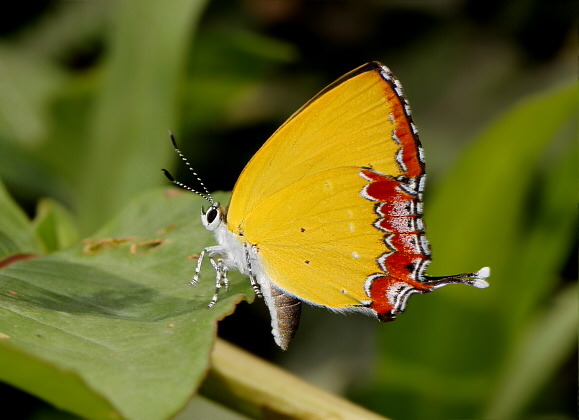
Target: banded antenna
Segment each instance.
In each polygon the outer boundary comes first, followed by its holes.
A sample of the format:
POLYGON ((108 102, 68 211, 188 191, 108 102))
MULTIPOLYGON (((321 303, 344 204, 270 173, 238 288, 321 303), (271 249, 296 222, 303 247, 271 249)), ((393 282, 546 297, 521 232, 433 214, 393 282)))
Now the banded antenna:
POLYGON ((194 170, 190 164, 187 159, 182 153, 177 146, 176 141, 172 132, 168 130, 174 149, 185 163, 190 171, 192 172, 198 181, 205 192, 205 194, 198 191, 180 182, 175 180, 172 176, 166 169, 162 169, 165 175, 171 182, 180 187, 190 191, 202 197, 208 201, 214 206, 215 202, 212 197, 205 185, 199 176, 194 170))

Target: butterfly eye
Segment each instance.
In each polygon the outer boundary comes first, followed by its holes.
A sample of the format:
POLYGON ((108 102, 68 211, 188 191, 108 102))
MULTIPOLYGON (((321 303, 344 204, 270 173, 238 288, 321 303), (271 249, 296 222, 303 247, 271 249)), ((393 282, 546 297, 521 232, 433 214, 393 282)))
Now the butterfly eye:
POLYGON ((220 212, 221 214, 220 208, 216 206, 211 206, 206 212, 202 212, 202 220, 203 224, 207 229, 212 231, 216 229, 217 227, 221 225, 221 217, 220 212))
POLYGON ((207 223, 210 224, 214 221, 218 214, 218 213, 216 209, 212 207, 213 208, 210 208, 206 215, 207 223))

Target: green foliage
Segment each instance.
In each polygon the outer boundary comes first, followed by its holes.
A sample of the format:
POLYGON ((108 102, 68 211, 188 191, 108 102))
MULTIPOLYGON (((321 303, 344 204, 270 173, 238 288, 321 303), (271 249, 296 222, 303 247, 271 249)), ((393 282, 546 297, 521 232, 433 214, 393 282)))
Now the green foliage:
MULTIPOLYGON (((191 210, 202 206, 202 198, 172 190, 153 190, 135 199, 93 237, 67 249, 11 263, 0 270, 0 379, 49 401, 59 407, 90 419, 160 419, 175 413, 186 403, 206 372, 216 330, 216 322, 230 312, 243 295, 252 296, 250 286, 233 273, 231 290, 209 311, 206 307, 214 291, 213 282, 202 282, 193 287, 188 285, 186 272, 192 275, 196 262, 187 256, 211 243, 211 233, 203 228, 199 218, 191 216, 191 210)), ((45 230, 56 232, 68 230, 68 223, 57 217, 43 219, 45 230)), ((23 227, 3 221, 2 225, 15 231, 25 231, 23 227)), ((212 278, 210 270, 203 269, 204 278, 212 278)), ((31 249, 24 245, 13 254, 31 249)), ((227 200, 227 195, 217 194, 216 198, 227 200)), ((1 205, 9 206, 5 198, 1 205)))
POLYGON ((90 123, 89 147, 85 170, 81 172, 80 207, 85 227, 96 228, 103 219, 110 216, 131 196, 149 186, 158 184, 158 174, 141 169, 148 166, 163 167, 169 163, 171 150, 157 140, 170 127, 175 125, 177 87, 187 45, 190 40, 190 28, 194 27, 207 0, 175 2, 171 8, 163 3, 122 2, 118 4, 117 26, 112 33, 111 48, 102 81, 103 85, 95 99, 93 119, 90 123), (161 32, 155 28, 164 28, 161 32))
POLYGON ((29 222, 26 215, 10 197, 4 185, 0 182, 0 213, 2 217, 0 224, 0 260, 4 260, 12 255, 20 253, 30 253, 34 254, 43 252, 41 240, 35 235, 33 227, 29 222))
POLYGON ((576 283, 557 291, 559 271, 575 239, 577 216, 575 195, 577 146, 572 133, 576 131, 577 85, 526 98, 483 131, 434 191, 424 211, 434 258, 429 271, 436 274, 473 271, 484 265, 491 266, 490 288, 482 290, 449 286, 429 296, 412 298, 409 311, 390 327, 380 330, 381 344, 378 379, 372 391, 400 396, 401 405, 385 401, 382 410, 397 418, 423 418, 464 417, 476 411, 486 418, 513 418, 522 413, 561 364, 576 348, 578 316, 576 283), (409 404, 417 398, 429 404, 409 404))
POLYGON ((36 212, 36 216, 32 223, 37 236, 43 243, 45 251, 49 253, 62 249, 67 248, 77 243, 79 239, 79 235, 76 221, 71 213, 59 202, 49 198, 44 198, 39 201, 36 212))

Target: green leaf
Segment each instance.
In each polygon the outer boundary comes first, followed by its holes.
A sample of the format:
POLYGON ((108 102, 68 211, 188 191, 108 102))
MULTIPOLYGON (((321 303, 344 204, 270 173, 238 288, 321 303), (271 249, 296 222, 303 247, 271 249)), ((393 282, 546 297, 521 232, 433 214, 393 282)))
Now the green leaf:
POLYGON ((91 232, 125 203, 130 197, 146 188, 161 184, 161 179, 156 171, 144 171, 146 167, 165 168, 173 157, 173 151, 167 139, 167 130, 176 126, 176 101, 179 76, 184 69, 186 48, 191 39, 191 32, 208 0, 180 1, 171 2, 153 2, 125 1, 117 4, 117 12, 104 73, 103 84, 96 101, 85 171, 81 176, 79 185, 81 225, 85 233, 91 232))
POLYGON ((58 67, 31 54, 24 54, 18 49, 0 43, 0 138, 9 138, 18 140, 29 146, 36 144, 45 137, 50 125, 45 105, 48 98, 61 86, 64 74, 58 67))
POLYGON ((42 245, 35 233, 27 216, 11 198, 3 183, 0 180, 0 268, 4 260, 17 254, 40 254, 44 252, 42 245))
MULTIPOLYGON (((200 282, 193 287, 188 284, 195 270, 196 260, 188 257, 215 242, 210 232, 203 228, 197 211, 204 202, 197 196, 173 189, 151 191, 135 199, 96 235, 69 249, 7 265, 0 270, 0 379, 42 398, 63 409, 91 419, 162 419, 175 414, 194 393, 208 368, 209 355, 216 333, 216 322, 231 312, 243 296, 252 296, 251 286, 236 272, 230 274, 231 285, 229 291, 222 291, 220 299, 212 309, 206 308, 215 289, 213 268, 206 262, 203 266, 200 282)), ((228 195, 215 194, 215 198, 226 202, 228 195)))
POLYGON ((526 200, 544 153, 557 137, 561 130, 575 115, 577 86, 573 84, 562 89, 529 97, 522 101, 485 130, 465 153, 443 183, 434 188, 425 216, 433 222, 428 227, 429 238, 435 247, 432 268, 439 271, 456 270, 471 271, 483 265, 491 265, 493 278, 500 277, 512 262, 510 254, 504 255, 504 250, 516 250, 521 241, 521 225, 527 204, 526 200))
POLYGON ((47 198, 39 200, 36 217, 33 221, 33 225, 37 235, 41 240, 47 252, 52 252, 69 247, 79 241, 79 235, 73 215, 63 206, 58 202, 52 199, 47 198))
POLYGON ((553 374, 573 352, 577 345, 577 330, 579 323, 579 310, 577 298, 578 291, 576 283, 559 293, 553 301, 553 306, 538 314, 510 355, 505 370, 489 406, 483 418, 518 418, 526 405, 532 402, 534 398, 544 384, 551 378, 553 374))
MULTIPOLYGON (((498 384, 490 401, 485 418, 516 418, 535 400, 540 389, 547 383, 576 348, 577 344, 578 311, 577 304, 577 284, 568 287, 555 295, 544 309, 545 296, 553 295, 553 288, 560 286, 554 281, 564 264, 576 235, 576 198, 572 192, 577 176, 577 144, 571 134, 566 144, 560 145, 557 158, 548 160, 550 166, 548 171, 535 186, 538 191, 533 202, 534 217, 517 265, 512 269, 517 271, 513 278, 525 280, 525 284, 518 292, 510 307, 510 320, 503 325, 511 325, 516 321, 512 336, 518 338, 510 346, 498 384)), ((577 129, 575 120, 573 132, 577 129)))
MULTIPOLYGON (((0 138, 0 174, 11 191, 16 191, 21 198, 35 199, 40 196, 46 196, 57 197, 63 201, 72 202, 71 188, 60 174, 55 172, 47 161, 58 153, 54 144, 49 145, 41 144, 31 150, 27 150, 22 142, 18 143, 0 138), (47 153, 46 149, 51 148, 53 152, 47 153)), ((69 153, 65 156, 68 162, 74 162, 76 155, 69 153)), ((63 159, 62 153, 58 158, 63 159)))

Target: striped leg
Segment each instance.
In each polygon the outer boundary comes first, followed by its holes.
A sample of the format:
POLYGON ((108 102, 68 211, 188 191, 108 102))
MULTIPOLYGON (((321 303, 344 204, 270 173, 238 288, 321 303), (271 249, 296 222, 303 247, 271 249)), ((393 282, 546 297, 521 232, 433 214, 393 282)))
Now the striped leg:
POLYGON ((229 281, 227 277, 228 269, 228 268, 223 266, 223 260, 220 259, 219 262, 221 264, 222 272, 222 281, 224 288, 225 286, 225 291, 227 291, 229 286, 229 281))
POLYGON ((191 286, 192 285, 198 282, 202 263, 205 253, 207 252, 211 253, 221 251, 222 248, 219 246, 210 246, 212 247, 207 247, 202 250, 199 255, 197 264, 194 277, 193 278, 190 282, 191 286))
POLYGON ((251 246, 247 243, 244 244, 245 251, 246 261, 249 273, 250 281, 250 283, 257 297, 262 297, 262 294, 257 283, 254 275, 252 269, 251 261, 249 252, 248 247, 251 246))
POLYGON ((216 263, 211 257, 210 261, 214 268, 216 273, 216 279, 215 288, 216 286, 215 292, 209 304, 208 303, 208 308, 211 308, 217 301, 220 288, 224 285, 227 291, 229 283, 227 277, 227 268, 223 268, 223 259, 218 259, 216 263))

